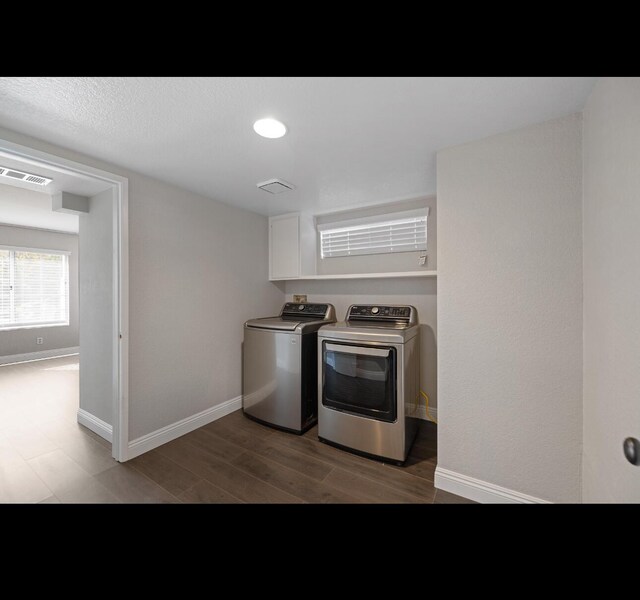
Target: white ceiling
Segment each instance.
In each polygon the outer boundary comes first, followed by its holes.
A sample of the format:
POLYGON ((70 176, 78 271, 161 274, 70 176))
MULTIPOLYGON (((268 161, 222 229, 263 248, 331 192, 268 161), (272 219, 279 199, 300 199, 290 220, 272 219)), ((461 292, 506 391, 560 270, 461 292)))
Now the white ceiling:
POLYGON ((77 215, 56 212, 52 211, 51 195, 39 191, 35 191, 16 185, 6 185, 0 179, 0 224, 19 225, 72 233, 78 233, 79 219, 77 215))
POLYGON ((128 168, 224 202, 269 215, 303 209, 319 212, 435 193, 436 187, 435 155, 438 149, 581 111, 596 78, 317 78, 0 78, 0 125, 128 168), (268 116, 279 118, 290 130, 284 138, 275 140, 260 138, 252 130, 254 120, 268 116), (256 189, 255 184, 275 176, 297 185, 297 190, 274 196, 256 189))

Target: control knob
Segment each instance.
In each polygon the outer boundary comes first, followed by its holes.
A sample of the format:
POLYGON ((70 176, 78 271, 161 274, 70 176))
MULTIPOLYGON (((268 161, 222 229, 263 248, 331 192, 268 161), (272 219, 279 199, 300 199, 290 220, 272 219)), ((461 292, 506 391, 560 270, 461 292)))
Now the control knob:
POLYGON ((302 304, 301 305, 300 304, 298 308, 300 311, 304 310, 305 306, 306 305, 302 304))
POLYGON ((379 308, 377 307, 372 307, 371 309, 371 313, 375 315, 376 314, 378 314, 379 310, 379 308))

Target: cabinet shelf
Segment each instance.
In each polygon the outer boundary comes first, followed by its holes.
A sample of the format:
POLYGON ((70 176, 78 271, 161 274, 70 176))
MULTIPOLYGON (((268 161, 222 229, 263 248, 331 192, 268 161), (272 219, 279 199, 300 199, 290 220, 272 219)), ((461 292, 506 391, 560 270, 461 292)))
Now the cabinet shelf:
POLYGON ((271 281, 295 281, 318 280, 342 280, 365 279, 400 278, 437 278, 437 271, 433 270, 422 270, 420 271, 390 272, 372 273, 338 274, 320 275, 312 275, 289 278, 272 278, 271 281))

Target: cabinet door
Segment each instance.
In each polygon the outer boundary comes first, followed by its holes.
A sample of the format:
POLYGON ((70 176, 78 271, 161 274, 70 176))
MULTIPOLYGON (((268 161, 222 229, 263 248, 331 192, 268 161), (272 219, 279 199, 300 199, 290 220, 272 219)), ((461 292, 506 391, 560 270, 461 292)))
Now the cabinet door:
POLYGON ((288 215, 270 219, 269 246, 270 244, 270 279, 289 278, 294 278, 299 277, 299 219, 298 215, 288 215))

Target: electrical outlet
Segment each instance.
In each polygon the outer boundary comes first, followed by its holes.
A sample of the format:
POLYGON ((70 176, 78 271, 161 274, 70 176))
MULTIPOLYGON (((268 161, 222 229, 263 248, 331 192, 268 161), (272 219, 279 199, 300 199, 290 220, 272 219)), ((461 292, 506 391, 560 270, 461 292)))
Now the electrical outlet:
POLYGON ((306 303, 307 301, 307 295, 298 294, 294 294, 293 297, 293 302, 297 302, 306 303))
POLYGON ((37 337, 36 340, 36 344, 38 345, 42 345, 43 343, 43 337, 37 337))

